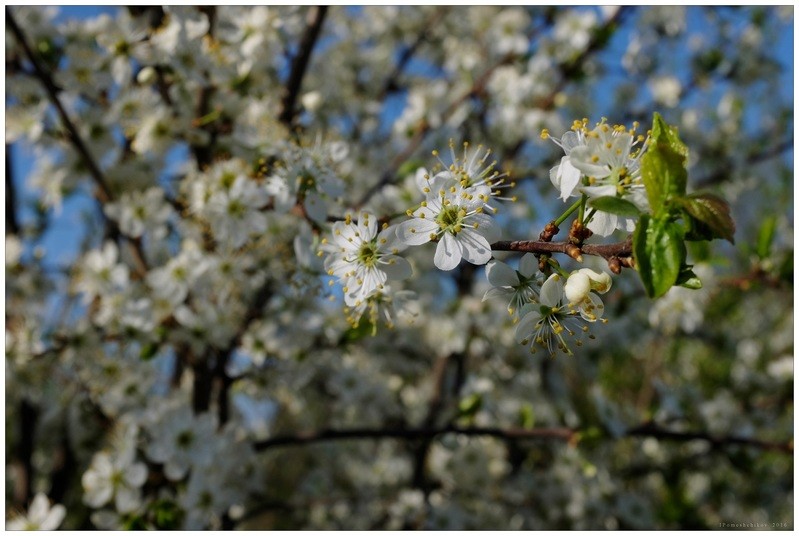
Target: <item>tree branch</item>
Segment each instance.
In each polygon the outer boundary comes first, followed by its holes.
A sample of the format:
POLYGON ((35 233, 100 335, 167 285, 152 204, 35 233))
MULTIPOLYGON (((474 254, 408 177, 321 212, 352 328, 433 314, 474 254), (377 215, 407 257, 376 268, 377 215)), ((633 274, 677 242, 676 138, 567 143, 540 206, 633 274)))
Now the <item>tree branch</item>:
MULTIPOLYGON (((507 440, 554 440, 575 443, 579 440, 580 430, 566 427, 536 428, 461 427, 449 425, 442 427, 425 427, 414 429, 389 429, 359 428, 339 430, 330 429, 280 436, 254 443, 255 450, 263 451, 282 446, 298 446, 330 441, 372 439, 376 440, 391 439, 411 440, 428 439, 447 434, 454 434, 468 436, 487 436, 507 440)), ((622 437, 630 438, 639 437, 654 437, 660 439, 684 442, 698 440, 709 442, 715 449, 732 445, 753 447, 763 450, 793 454, 793 441, 780 443, 735 436, 713 436, 704 432, 680 432, 663 429, 652 423, 646 423, 629 429, 622 437)))
POLYGON ((705 432, 678 432, 660 428, 656 424, 649 422, 627 430, 625 436, 630 437, 653 437, 659 439, 678 441, 702 440, 710 443, 713 448, 720 448, 731 445, 749 446, 763 450, 781 452, 789 454, 793 454, 793 441, 781 443, 766 441, 755 438, 732 436, 713 436, 705 432))
POLYGON ((300 42, 298 51, 293 59, 289 76, 281 103, 281 109, 278 120, 290 128, 293 124, 296 113, 295 107, 305 73, 313 50, 321 30, 328 6, 314 6, 308 11, 306 27, 300 42))
POLYGON ((320 442, 353 439, 401 439, 408 440, 429 439, 449 433, 470 436, 491 436, 506 439, 554 439, 567 441, 573 438, 575 432, 568 428, 542 428, 534 429, 486 427, 461 427, 448 425, 443 427, 427 427, 415 429, 378 429, 360 428, 345 430, 328 429, 289 436, 280 436, 257 442, 254 446, 255 450, 262 451, 281 446, 291 446, 312 444, 320 442))
POLYGON ((382 100, 390 93, 399 89, 399 80, 403 73, 407 65, 420 46, 424 43, 428 36, 429 29, 436 26, 443 17, 446 12, 446 7, 439 7, 433 16, 427 19, 421 30, 414 40, 408 47, 404 49, 394 69, 385 82, 378 98, 382 100))
POLYGON ((19 234, 20 228, 16 212, 16 192, 12 170, 11 152, 12 148, 11 144, 5 143, 5 168, 6 174, 5 181, 6 191, 5 189, 6 230, 6 234, 19 234))
POLYGON ((633 267, 632 241, 629 239, 623 242, 608 244, 583 244, 579 247, 569 242, 532 241, 528 240, 516 241, 500 241, 491 245, 492 251, 509 251, 528 252, 537 254, 554 253, 562 253, 578 259, 581 254, 597 256, 601 257, 608 261, 611 270, 617 273, 621 266, 633 267))
MULTIPOLYGON (((33 67, 35 76, 43 85, 64 126, 68 133, 68 139, 86 165, 96 187, 96 196, 99 202, 103 205, 113 202, 113 196, 106 179, 85 144, 58 97, 58 91, 48 71, 40 62, 29 46, 22 30, 14 18, 10 9, 6 6, 6 19, 8 25, 33 67)), ((133 246, 135 268, 140 277, 147 273, 147 266, 140 241, 136 239, 130 239, 133 246)), ((109 219, 101 208, 101 213, 115 238, 121 236, 119 229, 115 222, 109 219)))

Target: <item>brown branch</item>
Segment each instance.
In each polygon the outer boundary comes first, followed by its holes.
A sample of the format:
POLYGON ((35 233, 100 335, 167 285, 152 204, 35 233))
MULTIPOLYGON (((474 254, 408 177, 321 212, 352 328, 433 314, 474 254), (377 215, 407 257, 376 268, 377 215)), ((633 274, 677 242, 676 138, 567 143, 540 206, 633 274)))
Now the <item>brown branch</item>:
POLYGON ((37 408, 26 399, 20 401, 18 418, 19 438, 14 453, 15 454, 13 464, 15 472, 13 495, 13 502, 16 507, 22 509, 27 505, 33 495, 33 489, 35 476, 33 463, 34 443, 35 430, 39 412, 37 408))
MULTIPOLYGON (((7 23, 34 69, 34 75, 43 85, 51 102, 56 109, 62 123, 67 131, 69 140, 87 167, 96 187, 96 196, 99 202, 103 205, 113 202, 113 196, 106 179, 92 156, 62 104, 58 96, 58 91, 49 72, 40 62, 29 46, 22 30, 14 18, 10 9, 6 6, 6 17, 7 23)), ((148 270, 141 244, 139 240, 134 239, 130 241, 133 246, 135 269, 140 276, 144 276, 148 270)), ((115 222, 106 217, 103 210, 100 211, 114 238, 121 236, 119 229, 115 222)))
POLYGON ((684 441, 701 440, 710 443, 713 448, 721 448, 730 445, 751 446, 762 450, 782 452, 789 454, 793 454, 793 440, 783 443, 766 441, 755 438, 732 436, 713 436, 704 432, 677 432, 661 428, 653 423, 649 422, 630 429, 626 433, 626 437, 653 437, 659 439, 678 441, 684 441))
POLYGON ((408 440, 429 439, 449 433, 470 436, 491 436, 506 439, 528 439, 532 440, 549 439, 568 441, 573 438, 575 432, 568 428, 539 428, 535 429, 484 427, 468 427, 446 426, 444 427, 427 427, 415 429, 372 429, 366 428, 342 430, 328 429, 288 436, 279 436, 254 443, 254 449, 261 451, 281 446, 291 446, 312 444, 320 442, 353 439, 401 439, 408 440))
MULTIPOLYGON (((282 446, 298 446, 330 441, 371 439, 375 440, 392 439, 410 440, 431 439, 441 435, 450 434, 494 437, 505 440, 555 440, 575 444, 579 439, 580 430, 566 427, 536 428, 462 427, 449 425, 440 428, 426 427, 414 429, 389 429, 359 428, 340 430, 330 429, 280 436, 254 443, 255 450, 263 451, 282 446)), ((685 442, 697 440, 706 441, 716 448, 734 445, 751 447, 763 450, 793 454, 793 440, 781 443, 734 436, 713 436, 704 432, 678 432, 661 428, 651 423, 645 423, 636 427, 631 428, 622 436, 627 438, 646 437, 685 442)))
POLYGON ((608 244, 583 244, 579 247, 569 242, 552 242, 540 240, 536 241, 525 240, 519 241, 500 241, 491 245, 492 251, 511 251, 526 252, 538 254, 562 253, 581 261, 581 254, 597 256, 601 257, 608 261, 609 266, 614 273, 619 273, 622 266, 633 267, 632 245, 631 238, 623 242, 608 244))
POLYGON ((6 226, 6 234, 19 234, 20 228, 16 213, 16 186, 14 183, 12 169, 12 158, 11 154, 12 146, 11 144, 6 143, 5 148, 5 168, 6 172, 5 183, 6 189, 5 194, 6 226))
POLYGON ((281 103, 281 109, 278 119, 291 129, 296 113, 295 107, 305 73, 313 50, 321 30, 328 6, 313 6, 307 14, 305 31, 301 39, 297 53, 293 59, 289 76, 281 103))
POLYGON ((419 48, 427 39, 430 28, 435 27, 443 17, 447 10, 445 7, 439 7, 433 16, 427 18, 425 23, 421 30, 413 42, 408 47, 404 49, 394 69, 387 79, 377 99, 382 100, 390 93, 400 89, 399 80, 403 74, 406 66, 419 48))

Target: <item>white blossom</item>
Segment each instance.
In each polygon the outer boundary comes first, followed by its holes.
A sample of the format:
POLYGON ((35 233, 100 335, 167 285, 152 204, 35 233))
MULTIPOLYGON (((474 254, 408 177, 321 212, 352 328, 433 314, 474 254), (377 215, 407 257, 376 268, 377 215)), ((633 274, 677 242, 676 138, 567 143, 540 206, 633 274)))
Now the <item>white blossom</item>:
POLYGON ((6 529, 11 531, 28 530, 41 530, 52 531, 57 529, 62 522, 66 514, 66 508, 59 504, 51 505, 46 495, 42 493, 37 493, 33 500, 26 514, 21 514, 10 519, 6 523, 6 529))
POLYGON ((337 222, 333 225, 330 242, 323 243, 321 249, 328 254, 325 260, 325 267, 328 274, 337 277, 344 283, 345 303, 349 306, 355 306, 376 292, 383 290, 386 281, 405 279, 411 275, 411 268, 408 261, 397 255, 400 245, 396 241, 394 228, 386 228, 378 233, 378 224, 375 217, 367 212, 361 211, 356 224, 348 214, 343 222, 337 222))

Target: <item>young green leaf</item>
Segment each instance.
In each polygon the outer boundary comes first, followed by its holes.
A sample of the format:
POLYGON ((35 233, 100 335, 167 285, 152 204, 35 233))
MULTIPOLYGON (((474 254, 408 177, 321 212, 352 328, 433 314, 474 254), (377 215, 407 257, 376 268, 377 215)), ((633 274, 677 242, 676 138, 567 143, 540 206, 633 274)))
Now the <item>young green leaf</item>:
POLYGON ((651 298, 657 298, 664 294, 676 283, 686 257, 686 252, 682 227, 678 223, 665 219, 654 219, 647 215, 642 215, 640 219, 633 238, 633 253, 635 258, 636 266, 647 294, 651 298))
POLYGON ((641 212, 632 202, 615 196, 603 196, 590 199, 589 198, 588 205, 600 211, 627 217, 638 217, 641 212))
POLYGON ((688 155, 688 147, 680 140, 677 129, 668 125, 659 113, 655 112, 653 118, 653 124, 650 136, 650 143, 655 144, 665 144, 673 151, 687 159, 688 155))
POLYGON ((687 288, 697 290, 702 288, 702 283, 698 276, 692 271, 690 266, 683 266, 681 269, 675 284, 687 288))
POLYGON ((677 200, 685 209, 688 214, 700 222, 704 226, 696 226, 700 232, 709 233, 708 239, 715 238, 723 238, 734 244, 735 225, 730 213, 730 208, 726 201, 716 195, 708 193, 701 193, 688 196, 677 200))
POLYGON ((667 144, 651 144, 641 159, 641 174, 646 190, 649 202, 655 215, 661 214, 665 202, 672 197, 684 196, 687 183, 687 171, 685 167, 685 160, 683 156, 675 151, 667 144))
POLYGON ((758 233, 757 246, 756 252, 759 258, 763 259, 769 256, 776 228, 776 218, 771 215, 764 217, 763 222, 758 233))

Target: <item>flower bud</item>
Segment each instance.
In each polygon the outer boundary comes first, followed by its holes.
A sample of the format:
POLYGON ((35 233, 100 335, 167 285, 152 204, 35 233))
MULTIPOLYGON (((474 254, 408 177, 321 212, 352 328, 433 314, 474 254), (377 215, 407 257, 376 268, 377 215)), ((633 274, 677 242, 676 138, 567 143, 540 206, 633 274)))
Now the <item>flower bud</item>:
POLYGON ((592 290, 600 294, 606 293, 612 287, 612 280, 610 275, 605 272, 599 273, 587 268, 584 268, 577 271, 587 276, 590 280, 590 286, 592 290))
POLYGON ((157 78, 157 74, 155 70, 152 66, 146 66, 140 70, 137 76, 137 80, 140 84, 144 85, 148 85, 154 83, 157 78))
POLYGON ((570 275, 564 287, 565 294, 570 303, 574 304, 583 302, 591 290, 591 281, 588 275, 582 272, 582 270, 570 275))

